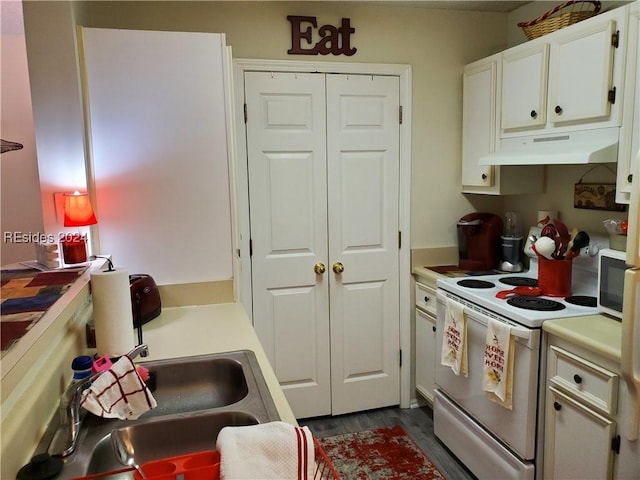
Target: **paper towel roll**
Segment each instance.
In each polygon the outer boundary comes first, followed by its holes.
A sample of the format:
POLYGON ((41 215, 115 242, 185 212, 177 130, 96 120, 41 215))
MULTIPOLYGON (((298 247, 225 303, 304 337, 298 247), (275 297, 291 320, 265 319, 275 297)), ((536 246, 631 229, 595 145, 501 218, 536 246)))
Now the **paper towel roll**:
POLYGON ((91 274, 91 288, 93 300, 93 306, 97 351, 98 355, 120 356, 132 350, 134 346, 134 337, 131 301, 128 272, 121 269, 116 269, 111 271, 100 271, 91 274))

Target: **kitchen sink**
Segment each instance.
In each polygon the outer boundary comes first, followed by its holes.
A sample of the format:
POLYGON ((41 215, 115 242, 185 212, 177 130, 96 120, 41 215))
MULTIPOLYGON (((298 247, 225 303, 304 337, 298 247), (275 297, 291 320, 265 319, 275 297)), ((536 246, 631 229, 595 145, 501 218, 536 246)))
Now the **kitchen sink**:
POLYGON ((139 363, 149 369, 153 376, 153 381, 149 382, 153 390, 153 395, 157 402, 158 406, 142 415, 146 418, 176 413, 187 412, 216 408, 238 402, 247 396, 249 392, 243 366, 240 360, 232 358, 217 358, 209 356, 202 357, 188 357, 175 360, 167 360, 144 363, 139 363))
MULTIPOLYGON (((86 412, 79 434, 77 447, 73 453, 65 457, 63 471, 57 478, 63 480, 122 469, 110 444, 110 432, 115 429, 124 429, 134 443, 136 459, 139 463, 204 450, 214 450, 218 433, 224 426, 242 426, 280 420, 278 413, 254 353, 248 350, 136 363, 148 368, 153 377, 148 384, 159 406, 134 420, 125 420, 100 418, 86 412)), ((51 441, 57 430, 66 428, 60 425, 60 419, 55 415, 41 440, 36 453, 48 452, 55 454, 51 441)), ((132 471, 101 477, 109 480, 133 479, 132 471)))
MULTIPOLYGON (((226 426, 239 426, 254 425, 260 423, 254 415, 244 412, 228 411, 224 412, 203 413, 157 421, 143 423, 123 428, 135 452, 135 459, 140 464, 169 457, 207 450, 214 450, 218 433, 226 426)), ((123 468, 114 455, 109 435, 106 435, 96 444, 88 463, 87 474, 93 474, 117 470, 123 468)), ((133 478, 131 471, 111 477, 124 479, 133 478)))

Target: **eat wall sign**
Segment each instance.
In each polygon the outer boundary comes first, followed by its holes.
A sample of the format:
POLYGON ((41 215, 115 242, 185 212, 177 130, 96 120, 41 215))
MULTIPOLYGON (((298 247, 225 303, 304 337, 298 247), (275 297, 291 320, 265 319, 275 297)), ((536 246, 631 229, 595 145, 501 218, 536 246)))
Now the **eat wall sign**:
POLYGON ((291 24, 291 47, 288 51, 289 54, 310 55, 327 55, 329 54, 350 56, 355 54, 358 49, 350 47, 350 35, 356 31, 350 25, 350 19, 343 17, 340 28, 329 24, 317 28, 317 20, 316 17, 306 16, 295 16, 291 15, 286 17, 291 24), (314 31, 317 29, 317 35, 314 39, 314 31), (314 42, 319 36, 319 40, 314 42))

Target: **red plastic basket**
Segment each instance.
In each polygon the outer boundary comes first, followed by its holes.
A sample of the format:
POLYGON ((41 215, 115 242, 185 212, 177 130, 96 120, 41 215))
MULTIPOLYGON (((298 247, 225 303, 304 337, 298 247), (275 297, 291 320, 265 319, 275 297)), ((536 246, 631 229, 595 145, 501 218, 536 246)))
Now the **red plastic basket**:
MULTIPOLYGON (((177 475, 182 474, 185 480, 220 480, 220 456, 218 452, 213 450, 195 453, 145 463, 141 466, 148 480, 175 480, 177 475)), ((314 436, 315 466, 313 480, 340 480, 340 477, 328 457, 314 436)), ((142 480, 138 472, 132 469, 124 469, 120 470, 82 477, 74 480, 97 480, 118 473, 132 472, 134 480, 142 480)))

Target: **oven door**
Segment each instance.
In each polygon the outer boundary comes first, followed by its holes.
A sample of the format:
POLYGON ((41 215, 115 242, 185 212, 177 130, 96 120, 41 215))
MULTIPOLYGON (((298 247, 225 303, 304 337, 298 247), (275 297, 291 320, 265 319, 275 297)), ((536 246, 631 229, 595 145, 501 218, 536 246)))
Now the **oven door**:
POLYGON ((486 341, 488 318, 487 314, 469 306, 464 309, 467 321, 467 343, 468 377, 455 375, 449 366, 441 366, 440 361, 442 348, 446 300, 444 295, 440 289, 437 294, 436 375, 436 388, 448 398, 470 417, 496 437, 523 460, 533 460, 535 455, 535 444, 539 364, 540 330, 527 328, 513 323, 512 334, 515 338, 514 370, 513 379, 513 409, 510 410, 489 399, 482 387, 484 350, 486 341))

